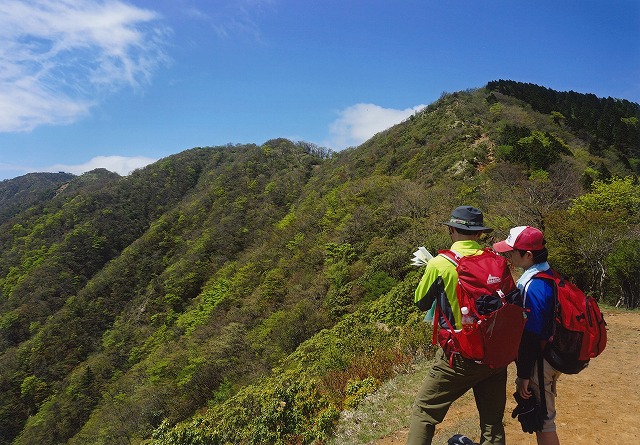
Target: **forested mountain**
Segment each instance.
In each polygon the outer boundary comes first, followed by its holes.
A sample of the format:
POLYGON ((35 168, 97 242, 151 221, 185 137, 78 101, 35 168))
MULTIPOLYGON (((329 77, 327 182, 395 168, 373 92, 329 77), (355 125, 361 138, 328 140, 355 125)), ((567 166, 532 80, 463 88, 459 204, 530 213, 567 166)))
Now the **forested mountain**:
POLYGON ((338 153, 307 143, 276 139, 263 144, 194 148, 166 158, 124 177, 98 170, 79 176, 65 174, 31 175, 0 182, 0 444, 128 444, 321 443, 329 437, 341 410, 354 406, 382 382, 405 370, 417 356, 429 353, 430 327, 413 306, 413 291, 422 271, 410 265, 411 253, 422 244, 432 252, 449 245, 441 225, 455 205, 470 204, 482 208, 498 239, 513 225, 532 224, 546 230, 553 265, 603 302, 636 308, 640 302, 640 209, 638 104, 507 81, 495 81, 482 88, 445 95, 404 122, 378 134, 360 146, 338 153))
POLYGON ((75 176, 67 173, 32 173, 10 180, 4 180, 0 182, 0 223, 4 223, 8 219, 26 210, 33 205, 37 205, 51 198, 75 176))
POLYGON ((623 99, 605 98, 599 98, 592 94, 580 94, 572 91, 568 92, 559 92, 532 84, 501 80, 492 82, 487 85, 488 90, 496 91, 526 101, 534 110, 544 114, 550 114, 555 123, 564 123, 584 140, 588 142, 589 152, 601 156, 610 150, 616 153, 625 164, 633 163, 633 168, 638 171, 638 160, 640 156, 640 127, 638 123, 638 104, 623 99))

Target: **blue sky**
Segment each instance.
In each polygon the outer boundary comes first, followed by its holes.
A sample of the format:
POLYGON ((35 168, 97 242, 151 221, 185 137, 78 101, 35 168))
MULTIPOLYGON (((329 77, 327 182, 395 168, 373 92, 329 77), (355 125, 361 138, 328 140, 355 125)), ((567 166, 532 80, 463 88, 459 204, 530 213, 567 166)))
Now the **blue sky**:
POLYGON ((263 142, 278 137, 302 140, 337 150, 360 143, 438 99, 442 93, 484 86, 489 80, 506 79, 533 83, 561 91, 574 91, 640 102, 640 2, 636 0, 495 0, 205 0, 0 0, 0 180, 35 171, 64 171, 79 174, 100 166, 124 174, 158 159, 197 146, 263 142))

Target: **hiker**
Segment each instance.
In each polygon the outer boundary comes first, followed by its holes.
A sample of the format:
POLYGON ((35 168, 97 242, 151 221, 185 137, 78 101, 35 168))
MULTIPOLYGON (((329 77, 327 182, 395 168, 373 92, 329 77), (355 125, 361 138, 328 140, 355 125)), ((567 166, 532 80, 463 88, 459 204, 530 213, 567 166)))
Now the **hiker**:
POLYGON ((494 250, 504 254, 513 266, 523 269, 523 273, 516 283, 523 296, 525 309, 528 309, 527 318, 518 353, 517 366, 516 392, 514 395, 519 404, 536 401, 542 411, 537 418, 519 419, 525 431, 535 433, 538 445, 559 445, 555 422, 556 412, 555 405, 556 383, 561 373, 552 367, 542 355, 542 346, 545 340, 550 338, 552 321, 554 314, 554 290, 551 283, 544 279, 532 279, 536 274, 551 270, 547 260, 548 253, 543 233, 534 227, 526 226, 513 227, 506 240, 493 244, 494 250), (542 362, 544 392, 540 392, 540 376, 539 367, 542 362), (546 420, 543 412, 546 404, 546 420), (541 404, 542 396, 545 403, 541 404))
MULTIPOLYGON (((441 346, 437 351, 432 366, 416 396, 412 411, 407 445, 427 445, 432 443, 436 425, 441 423, 452 403, 470 389, 473 391, 480 419, 481 437, 481 444, 505 445, 503 415, 506 403, 506 391, 507 371, 506 366, 496 367, 480 364, 450 349, 446 352, 441 346)), ((455 329, 461 329, 461 312, 456 293, 458 278, 456 267, 444 255, 438 255, 428 261, 423 277, 415 291, 414 301, 421 310, 428 311, 435 301, 439 308, 436 312, 440 316, 433 322, 446 329, 445 316, 449 318, 449 323, 455 323, 455 329)), ((484 226, 482 213, 479 209, 469 206, 460 206, 453 210, 449 221, 445 222, 453 243, 450 249, 462 256, 475 255, 482 251, 479 241, 482 234, 494 230, 484 226)))

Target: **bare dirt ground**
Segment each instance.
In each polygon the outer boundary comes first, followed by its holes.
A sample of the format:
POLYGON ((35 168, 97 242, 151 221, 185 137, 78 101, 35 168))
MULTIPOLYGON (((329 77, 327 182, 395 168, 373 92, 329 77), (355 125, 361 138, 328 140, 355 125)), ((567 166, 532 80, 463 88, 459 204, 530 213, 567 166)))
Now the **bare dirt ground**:
MULTIPOLYGON (((636 443, 640 435, 640 390, 637 385, 640 380, 640 312, 604 311, 608 332, 608 344, 602 355, 592 360, 588 368, 577 375, 563 375, 558 382, 557 414, 556 423, 561 444, 613 444, 636 443)), ((472 397, 468 393, 453 405, 444 421, 438 428, 433 445, 445 445, 449 437, 457 433, 464 434, 474 440, 478 441, 477 414, 472 397)), ((509 416, 516 404, 509 396, 504 419, 507 443, 523 445, 536 445, 535 435, 523 433, 518 422, 509 416)), ((370 445, 405 445, 408 430, 400 430, 387 437, 371 442, 370 445)), ((515 386, 515 365, 509 367, 509 393, 515 386)))

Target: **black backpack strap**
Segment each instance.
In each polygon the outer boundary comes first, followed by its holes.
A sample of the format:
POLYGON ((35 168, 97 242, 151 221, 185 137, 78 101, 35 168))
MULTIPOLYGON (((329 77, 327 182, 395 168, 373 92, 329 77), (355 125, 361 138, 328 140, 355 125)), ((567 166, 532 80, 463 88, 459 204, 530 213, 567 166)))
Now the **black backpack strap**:
POLYGON ((548 414, 546 402, 546 392, 544 376, 544 359, 543 354, 540 354, 538 360, 538 384, 540 399, 541 418, 542 422, 548 418, 548 414))

